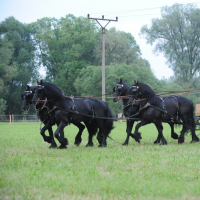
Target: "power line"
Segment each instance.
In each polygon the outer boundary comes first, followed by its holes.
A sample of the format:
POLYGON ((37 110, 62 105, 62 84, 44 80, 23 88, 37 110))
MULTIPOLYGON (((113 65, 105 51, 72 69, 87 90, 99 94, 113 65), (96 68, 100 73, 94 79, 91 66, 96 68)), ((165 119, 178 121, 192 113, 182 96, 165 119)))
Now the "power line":
MULTIPOLYGON (((131 10, 119 11, 108 12, 104 12, 104 16, 105 14, 110 15, 118 15, 119 17, 119 14, 123 14, 133 12, 139 12, 149 10, 159 9, 165 6, 160 6, 162 7, 154 7, 150 8, 138 9, 131 10)), ((199 4, 200 2, 199 0, 198 2, 194 2, 182 4, 180 5, 193 4, 199 4)), ((93 15, 98 14, 96 15, 101 14, 103 13, 101 13, 92 13, 93 15)), ((127 18, 129 16, 128 14, 127 18)), ((137 15, 132 15, 135 16, 137 15)), ((149 15, 148 13, 147 15, 149 15)))

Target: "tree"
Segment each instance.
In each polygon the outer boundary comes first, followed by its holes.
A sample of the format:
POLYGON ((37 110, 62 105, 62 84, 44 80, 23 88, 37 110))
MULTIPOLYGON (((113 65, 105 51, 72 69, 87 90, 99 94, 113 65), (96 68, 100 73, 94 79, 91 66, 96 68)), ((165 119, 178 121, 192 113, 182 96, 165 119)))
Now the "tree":
POLYGON ((152 45, 155 44, 154 52, 162 52, 166 58, 170 68, 174 71, 177 81, 181 84, 189 82, 194 84, 198 79, 200 71, 200 9, 192 4, 185 5, 179 4, 175 4, 170 7, 166 6, 161 9, 161 19, 153 19, 150 28, 146 25, 142 27, 141 31, 141 35, 145 37, 148 43, 152 45))
POLYGON ((14 64, 13 65, 9 65, 10 59, 12 58, 13 52, 13 47, 11 43, 5 37, 1 37, 0 40, 0 98, 0 115, 4 114, 4 111, 7 109, 5 97, 8 93, 8 90, 7 85, 12 78, 16 72, 16 68, 14 64))
POLYGON ((94 48, 96 41, 96 35, 98 32, 97 28, 94 22, 86 18, 80 17, 77 18, 70 14, 63 18, 58 20, 54 18, 45 18, 41 19, 36 22, 29 25, 29 29, 30 29, 32 33, 34 38, 35 44, 38 48, 38 53, 39 63, 45 67, 47 71, 47 80, 53 82, 57 85, 68 94, 75 94, 76 92, 73 83, 78 75, 81 69, 87 65, 89 65, 93 59, 93 54, 94 48))
MULTIPOLYGON (((130 33, 127 33, 122 31, 118 31, 114 28, 110 28, 112 29, 106 30, 105 37, 105 59, 106 65, 114 65, 124 63, 128 65, 133 63, 138 64, 145 66, 149 66, 148 62, 141 62, 141 51, 134 38, 130 33)), ((102 63, 102 37, 103 36, 99 35, 98 42, 95 47, 95 59, 93 65, 100 66, 102 63)))
MULTIPOLYGON (((159 86, 159 81, 155 76, 151 70, 150 67, 141 67, 137 65, 133 64, 128 65, 124 64, 117 64, 119 65, 111 66, 106 66, 105 68, 105 72, 106 78, 105 76, 106 84, 106 94, 108 94, 108 96, 113 96, 113 89, 116 85, 116 79, 118 79, 122 78, 122 80, 131 86, 132 86, 134 80, 138 80, 145 83, 149 85, 155 90, 159 90, 160 84, 159 86)), ((82 69, 79 75, 74 84, 76 89, 81 95, 82 96, 93 96, 97 95, 97 98, 101 98, 101 87, 102 89, 101 81, 102 79, 101 66, 86 66, 88 67, 82 69)), ((121 112, 121 104, 113 104, 112 99, 110 100, 106 100, 113 112, 113 113, 117 113, 121 112)))
MULTIPOLYGON (((38 74, 37 69, 34 58, 35 58, 34 52, 35 50, 31 37, 30 33, 27 29, 25 24, 23 24, 18 21, 13 17, 9 17, 0 23, 0 36, 2 44, 6 45, 7 53, 2 48, 1 50, 7 57, 7 62, 1 62, 2 67, 5 72, 5 65, 7 65, 7 71, 10 70, 9 73, 13 75, 7 76, 7 80, 5 81, 6 85, 7 94, 4 99, 7 103, 6 113, 9 114, 9 113, 13 114, 17 113, 18 115, 21 111, 22 102, 21 98, 21 94, 24 90, 26 88, 26 84, 29 83, 36 78, 38 74)), ((3 74, 0 75, 5 79, 5 76, 2 76, 3 74)))

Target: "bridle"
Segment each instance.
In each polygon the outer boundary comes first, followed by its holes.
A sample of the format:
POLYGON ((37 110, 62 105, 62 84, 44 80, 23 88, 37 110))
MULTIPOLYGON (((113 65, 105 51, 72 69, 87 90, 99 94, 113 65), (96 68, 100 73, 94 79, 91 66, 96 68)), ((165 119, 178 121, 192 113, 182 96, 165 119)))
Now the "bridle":
POLYGON ((118 96, 117 94, 117 102, 119 102, 120 98, 121 95, 122 97, 122 94, 124 86, 123 84, 117 84, 117 86, 113 88, 114 95, 116 95, 116 90, 118 95, 119 94, 118 96))

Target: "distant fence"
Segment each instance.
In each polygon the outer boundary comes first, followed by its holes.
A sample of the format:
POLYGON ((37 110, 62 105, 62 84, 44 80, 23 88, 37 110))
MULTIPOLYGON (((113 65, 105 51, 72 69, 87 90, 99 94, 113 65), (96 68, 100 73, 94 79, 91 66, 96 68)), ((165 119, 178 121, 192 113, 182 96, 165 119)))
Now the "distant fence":
POLYGON ((11 114, 13 115, 0 115, 0 122, 6 122, 10 123, 21 122, 38 122, 40 121, 37 115, 17 115, 11 114))
MULTIPOLYGON (((17 115, 11 114, 13 115, 0 115, 0 123, 8 123, 12 124, 10 123, 23 122, 40 122, 40 121, 37 115, 17 115)), ((112 116, 115 118, 118 117, 118 118, 122 117, 122 113, 120 113, 112 116)), ((119 122, 125 121, 127 120, 119 120, 119 122)))

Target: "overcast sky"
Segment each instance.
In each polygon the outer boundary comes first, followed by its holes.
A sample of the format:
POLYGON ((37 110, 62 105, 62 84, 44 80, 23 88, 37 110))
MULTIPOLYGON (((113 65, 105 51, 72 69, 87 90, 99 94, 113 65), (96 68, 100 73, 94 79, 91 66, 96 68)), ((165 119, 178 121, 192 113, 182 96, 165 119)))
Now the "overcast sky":
POLYGON ((146 45, 146 40, 142 38, 138 35, 142 26, 151 23, 152 18, 160 18, 160 8, 164 6, 170 6, 176 3, 185 4, 194 3, 200 8, 200 1, 190 0, 136 0, 138 1, 128 0, 117 1, 109 0, 98 0, 100 1, 92 0, 0 0, 0 22, 4 20, 10 16, 14 16, 18 20, 23 23, 30 23, 35 21, 44 17, 54 17, 58 19, 64 17, 68 14, 72 14, 78 17, 80 16, 87 17, 87 14, 90 14, 90 17, 101 18, 103 14, 105 19, 116 19, 116 15, 118 18, 118 22, 111 22, 106 28, 116 27, 117 30, 119 30, 131 33, 134 37, 141 50, 142 56, 144 58, 150 62, 151 67, 155 74, 157 78, 161 79, 162 77, 169 78, 173 73, 171 69, 169 69, 165 62, 167 62, 161 53, 157 57, 153 52, 153 47, 147 44, 146 45))

